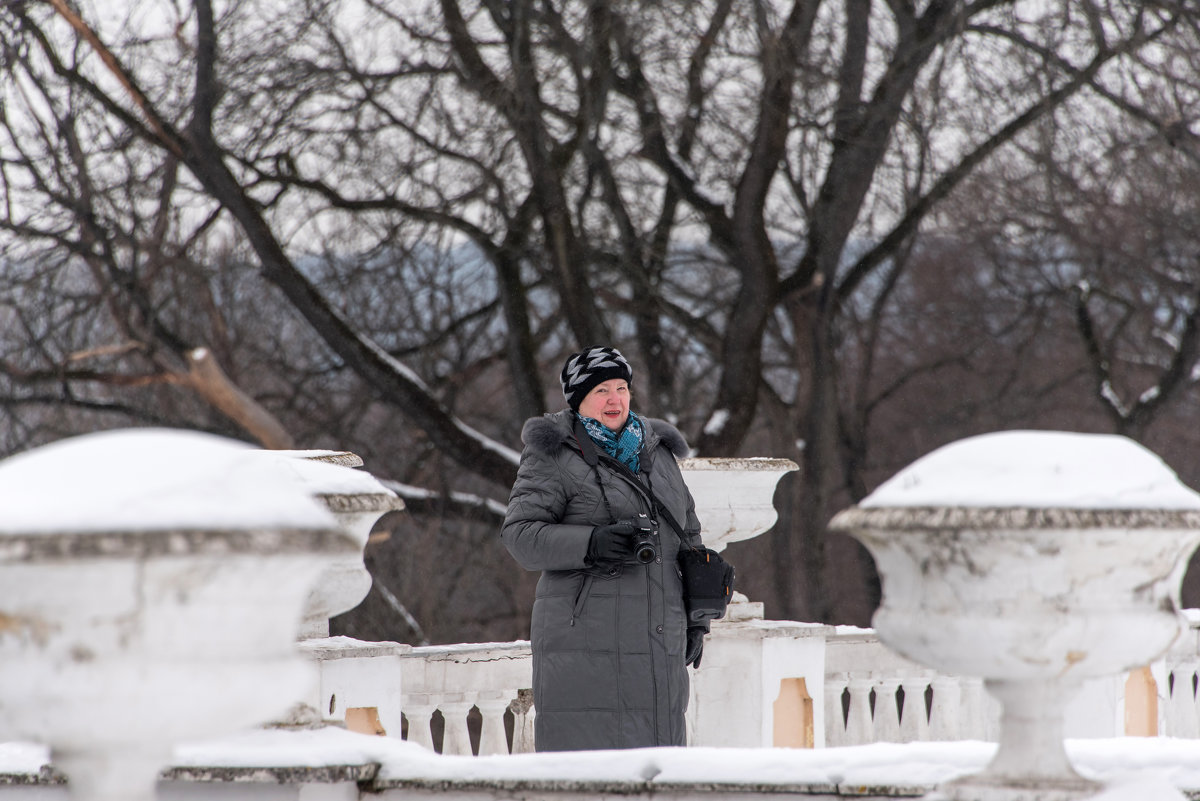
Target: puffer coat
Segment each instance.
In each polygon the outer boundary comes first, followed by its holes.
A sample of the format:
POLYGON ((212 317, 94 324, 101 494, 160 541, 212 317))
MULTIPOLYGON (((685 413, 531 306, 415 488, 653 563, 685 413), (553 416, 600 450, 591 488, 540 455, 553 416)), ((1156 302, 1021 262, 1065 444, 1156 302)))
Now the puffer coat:
POLYGON ((681 579, 676 560, 681 538, 656 514, 646 491, 649 487, 682 527, 690 545, 702 544, 694 504, 675 459, 687 452, 681 433, 664 421, 647 418, 636 488, 600 449, 600 463, 592 468, 585 460, 573 431, 574 412, 567 410, 527 421, 521 434, 525 445, 502 531, 505 546, 523 568, 542 571, 533 607, 531 629, 536 748, 540 751, 627 748, 685 744, 685 712, 690 688, 685 664, 686 626, 681 579), (631 517, 645 513, 662 527, 654 536, 659 556, 654 562, 588 565, 586 558, 592 527, 631 517))

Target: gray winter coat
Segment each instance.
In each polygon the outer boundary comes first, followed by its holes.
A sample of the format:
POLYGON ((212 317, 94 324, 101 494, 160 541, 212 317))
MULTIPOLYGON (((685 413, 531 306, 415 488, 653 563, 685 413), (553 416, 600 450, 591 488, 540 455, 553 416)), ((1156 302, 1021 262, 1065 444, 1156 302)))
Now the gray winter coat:
POLYGON ((700 546, 700 526, 692 499, 675 459, 687 452, 683 436, 665 421, 643 418, 647 432, 640 457, 639 490, 621 477, 601 449, 601 461, 595 469, 586 464, 572 431, 573 411, 565 411, 527 420, 521 436, 525 445, 502 531, 503 541, 514 558, 526 569, 543 571, 537 586, 531 624, 536 749, 542 751, 624 748, 686 744, 684 717, 690 690, 684 661, 686 628, 681 579, 675 560, 681 542, 668 523, 659 520, 658 559, 644 566, 631 559, 626 564, 588 566, 586 556, 593 527, 644 513, 657 520, 645 490, 648 485, 684 529, 691 545, 700 546))

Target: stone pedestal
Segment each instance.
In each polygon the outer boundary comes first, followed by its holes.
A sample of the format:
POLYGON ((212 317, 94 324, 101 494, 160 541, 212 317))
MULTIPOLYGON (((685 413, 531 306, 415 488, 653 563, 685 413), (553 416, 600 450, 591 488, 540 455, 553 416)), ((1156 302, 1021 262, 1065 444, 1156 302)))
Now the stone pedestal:
POLYGON ((750 603, 737 593, 726 619, 714 621, 707 637, 700 668, 692 672, 691 699, 689 706, 689 745, 708 747, 820 747, 824 745, 824 697, 825 637, 834 630, 825 625, 762 620, 762 605, 750 603))

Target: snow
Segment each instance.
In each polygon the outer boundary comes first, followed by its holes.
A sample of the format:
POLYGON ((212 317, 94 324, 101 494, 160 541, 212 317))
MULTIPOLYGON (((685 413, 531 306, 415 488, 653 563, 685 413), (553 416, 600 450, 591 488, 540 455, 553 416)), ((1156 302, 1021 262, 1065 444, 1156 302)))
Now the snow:
POLYGON ((1100 392, 1101 397, 1107 401, 1117 412, 1123 418, 1129 417, 1129 410, 1124 404, 1116 390, 1112 385, 1110 381, 1106 380, 1101 383, 1100 392))
POLYGON ((1149 509, 1200 510, 1200 494, 1185 486, 1159 457, 1132 440, 1121 436, 1043 431, 1010 431, 977 436, 953 442, 915 461, 879 487, 859 505, 863 507, 962 506, 969 507, 1009 507, 1095 509, 1149 509))
MULTIPOLYGON (((495 515, 502 517, 507 513, 507 505, 497 500, 476 494, 457 491, 451 491, 448 496, 452 501, 470 507, 485 509, 495 515)), ((430 489, 407 484, 392 480, 387 480, 383 484, 388 490, 393 492, 402 499, 418 501, 435 500, 441 497, 440 493, 430 489)))
MULTIPOLYGON (((379 763, 381 781, 415 780, 456 782, 531 781, 679 784, 798 785, 879 785, 910 788, 929 787, 982 769, 995 753, 996 744, 977 741, 930 743, 878 743, 864 746, 818 749, 770 749, 665 748, 474 757, 434 755, 420 746, 392 738, 361 735, 334 727, 303 731, 259 730, 175 747, 173 767, 315 767, 379 763)), ((1067 752, 1081 774, 1105 783, 1107 789, 1093 801, 1175 801, 1184 798, 1178 789, 1200 789, 1200 740, 1130 738, 1067 740, 1067 752)), ((49 760, 46 748, 28 743, 0 744, 0 773, 35 773, 49 760)))
MULTIPOLYGON (((330 513, 305 490, 305 481, 323 468, 353 473, 349 469, 281 457, 264 458, 263 451, 239 442, 200 432, 150 428, 100 432, 66 439, 0 461, 0 534, 36 534, 181 529, 332 528, 337 525, 330 513)), ((363 479, 340 479, 346 487, 363 479)))
POLYGON ((729 418, 730 414, 729 410, 725 409, 718 409, 713 412, 710 418, 706 423, 703 429, 704 433, 711 436, 720 433, 724 428, 729 418))
POLYGON ((275 468, 310 495, 325 494, 374 494, 391 495, 395 494, 369 472, 336 464, 295 456, 288 452, 265 451, 256 451, 261 458, 271 461, 275 468))

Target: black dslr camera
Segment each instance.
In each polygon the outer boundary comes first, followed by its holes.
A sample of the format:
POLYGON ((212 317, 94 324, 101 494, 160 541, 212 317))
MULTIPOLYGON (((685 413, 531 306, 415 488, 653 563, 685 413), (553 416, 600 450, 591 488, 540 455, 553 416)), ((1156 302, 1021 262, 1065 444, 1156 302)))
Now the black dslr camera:
POLYGON ((633 536, 635 537, 634 554, 638 562, 642 564, 647 564, 654 561, 658 556, 658 549, 653 537, 655 530, 653 522, 645 513, 639 513, 633 518, 629 518, 618 521, 619 524, 629 527, 633 536))

